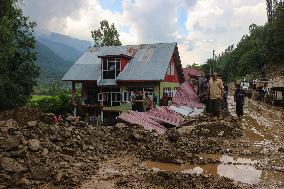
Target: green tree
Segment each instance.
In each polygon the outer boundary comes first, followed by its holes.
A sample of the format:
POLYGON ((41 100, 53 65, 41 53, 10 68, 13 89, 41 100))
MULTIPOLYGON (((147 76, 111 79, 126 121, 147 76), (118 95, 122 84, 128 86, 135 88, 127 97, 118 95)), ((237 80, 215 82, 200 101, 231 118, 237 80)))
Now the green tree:
POLYGON ((34 50, 35 44, 35 40, 33 34, 33 28, 37 25, 33 22, 29 22, 27 17, 23 16, 22 11, 19 7, 17 0, 7 0, 1 1, 0 8, 0 110, 2 110, 24 105, 30 98, 31 93, 36 82, 36 79, 39 75, 39 69, 33 64, 36 59, 36 54, 34 50))
POLYGON ((100 22, 100 28, 96 30, 92 31, 91 30, 91 35, 94 40, 95 44, 94 46, 96 47, 105 46, 121 46, 122 44, 119 39, 119 34, 113 23, 110 26, 107 20, 104 20, 100 22))

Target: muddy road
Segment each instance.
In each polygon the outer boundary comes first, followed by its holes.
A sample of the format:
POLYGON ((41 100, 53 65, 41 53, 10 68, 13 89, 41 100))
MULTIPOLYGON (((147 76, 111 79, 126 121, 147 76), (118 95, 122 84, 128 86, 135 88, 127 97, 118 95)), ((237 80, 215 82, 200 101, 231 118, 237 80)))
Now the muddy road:
MULTIPOLYGON (((224 187, 233 188, 284 188, 284 116, 284 110, 278 107, 274 107, 247 99, 245 107, 245 115, 242 120, 238 121, 241 126, 242 132, 242 136, 233 138, 222 138, 221 135, 229 131, 223 133, 216 129, 215 130, 219 138, 215 139, 220 146, 221 150, 212 151, 204 149, 192 154, 197 157, 200 161, 183 163, 182 161, 178 164, 136 158, 128 155, 100 163, 100 171, 89 181, 84 183, 80 188, 117 188, 116 183, 120 183, 122 178, 124 185, 119 186, 119 188, 152 188, 184 188, 188 187, 199 188, 222 188, 224 183, 232 183, 224 187), (161 184, 149 184, 149 180, 141 178, 141 174, 151 174, 153 182, 157 179, 155 175, 166 174, 166 178, 171 178, 173 173, 177 177, 181 180, 168 180, 173 185, 167 184, 167 179, 160 180, 161 184), (196 181, 195 185, 181 185, 179 182, 185 183, 190 180, 196 181), (206 180, 211 177, 214 180, 206 180), (187 175, 186 179, 181 177, 187 175), (212 182, 218 183, 217 185, 212 182)), ((194 132, 196 125, 190 124, 177 130, 182 135, 192 135, 201 134, 194 132)), ((229 111, 231 115, 235 116, 235 108, 233 98, 229 97, 229 111)), ((209 134, 207 140, 212 138, 209 134)), ((205 125, 207 124, 205 119, 205 125)))

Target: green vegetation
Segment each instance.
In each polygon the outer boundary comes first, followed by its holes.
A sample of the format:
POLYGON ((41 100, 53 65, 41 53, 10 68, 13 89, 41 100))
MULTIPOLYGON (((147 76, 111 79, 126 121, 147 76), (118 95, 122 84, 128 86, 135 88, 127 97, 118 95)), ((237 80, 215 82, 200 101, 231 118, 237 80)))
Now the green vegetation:
POLYGON ((30 106, 33 107, 39 108, 42 111, 47 113, 64 114, 68 113, 72 113, 72 103, 71 96, 66 94, 59 94, 61 95, 54 96, 50 96, 34 95, 31 101, 30 102, 30 106))
POLYGON ((210 68, 219 73, 224 77, 229 80, 233 80, 243 76, 249 75, 254 76, 261 76, 267 66, 275 65, 280 64, 284 59, 284 5, 275 1, 267 1, 269 6, 268 11, 273 8, 271 16, 268 23, 263 26, 258 26, 254 24, 249 26, 249 34, 243 36, 242 38, 236 46, 230 45, 219 57, 215 59, 208 59, 206 63, 200 67, 209 74, 210 68), (272 5, 268 3, 275 3, 272 5))
POLYGON ((113 23, 110 26, 107 20, 104 20, 100 22, 100 28, 96 30, 92 31, 91 30, 91 35, 94 40, 95 44, 95 46, 99 47, 100 46, 121 46, 122 44, 119 39, 119 34, 113 23))
POLYGON ((31 100, 32 102, 36 102, 42 100, 44 98, 48 98, 53 96, 45 95, 33 95, 31 100))
POLYGON ((24 105, 30 98, 33 88, 36 84, 36 79, 39 75, 39 69, 34 63, 36 59, 36 54, 33 49, 35 48, 35 40, 33 34, 33 28, 37 25, 33 22, 28 21, 27 17, 23 16, 22 11, 18 6, 17 0, 7 0, 1 1, 0 8, 0 110, 9 109, 15 107, 24 105))

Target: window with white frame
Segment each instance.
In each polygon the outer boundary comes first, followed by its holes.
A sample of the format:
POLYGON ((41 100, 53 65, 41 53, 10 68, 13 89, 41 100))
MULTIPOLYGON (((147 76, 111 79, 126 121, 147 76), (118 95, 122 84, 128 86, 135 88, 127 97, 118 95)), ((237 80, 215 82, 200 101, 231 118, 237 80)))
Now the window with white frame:
POLYGON ((146 91, 153 100, 154 92, 153 88, 149 87, 150 88, 142 88, 130 87, 128 88, 127 89, 127 90, 122 92, 122 102, 131 102, 134 95, 135 91, 142 91, 143 95, 145 95, 146 91))
POLYGON ((130 101, 130 98, 132 94, 130 93, 132 92, 124 91, 123 90, 122 97, 122 102, 126 102, 130 101))
POLYGON ((170 63, 167 70, 167 75, 174 75, 174 68, 175 70, 174 62, 170 62, 170 63))
POLYGON ((105 79, 116 79, 117 75, 118 76, 120 72, 120 58, 110 58, 108 59, 102 59, 102 78, 105 79))
POLYGON ((108 91, 99 93, 98 96, 98 101, 102 102, 103 106, 120 106, 121 98, 121 93, 115 90, 110 90, 108 91))

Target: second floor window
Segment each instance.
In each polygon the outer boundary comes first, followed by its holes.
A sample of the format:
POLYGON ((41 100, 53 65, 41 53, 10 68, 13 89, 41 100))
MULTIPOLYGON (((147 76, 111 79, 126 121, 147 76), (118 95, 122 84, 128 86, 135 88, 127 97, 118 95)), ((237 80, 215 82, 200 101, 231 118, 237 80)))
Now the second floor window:
POLYGON ((114 58, 112 59, 103 59, 102 62, 102 78, 105 79, 116 79, 117 75, 118 76, 120 72, 120 59, 118 58, 114 58))

